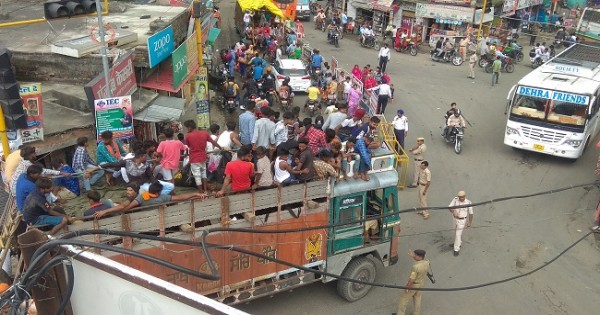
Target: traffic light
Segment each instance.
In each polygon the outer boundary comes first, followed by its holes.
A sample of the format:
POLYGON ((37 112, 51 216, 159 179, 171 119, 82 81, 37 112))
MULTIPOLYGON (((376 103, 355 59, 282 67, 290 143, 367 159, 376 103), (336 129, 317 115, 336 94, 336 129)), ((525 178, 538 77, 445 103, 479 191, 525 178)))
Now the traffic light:
POLYGON ((11 61, 11 52, 5 48, 0 48, 0 104, 2 108, 7 130, 14 130, 27 127, 27 115, 24 109, 22 100, 19 93, 19 85, 15 78, 13 67, 11 61))
POLYGON ((96 4, 94 0, 62 0, 58 1, 48 2, 44 3, 44 15, 47 20, 51 19, 64 18, 82 15, 85 15, 96 12, 96 4))

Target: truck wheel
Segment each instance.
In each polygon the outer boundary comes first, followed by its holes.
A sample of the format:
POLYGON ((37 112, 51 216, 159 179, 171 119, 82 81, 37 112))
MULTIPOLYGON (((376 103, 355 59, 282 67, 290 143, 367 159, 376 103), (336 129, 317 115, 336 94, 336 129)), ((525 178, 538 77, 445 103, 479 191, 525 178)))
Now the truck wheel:
MULTIPOLYGON (((346 267, 342 275, 343 277, 368 282, 374 282, 376 275, 376 267, 373 262, 365 257, 356 257, 346 267)), ((372 286, 340 280, 338 280, 337 287, 338 294, 349 302, 357 301, 367 295, 372 286)))
POLYGON ((506 72, 508 73, 512 73, 514 70, 514 65, 512 64, 507 64, 506 67, 506 72))

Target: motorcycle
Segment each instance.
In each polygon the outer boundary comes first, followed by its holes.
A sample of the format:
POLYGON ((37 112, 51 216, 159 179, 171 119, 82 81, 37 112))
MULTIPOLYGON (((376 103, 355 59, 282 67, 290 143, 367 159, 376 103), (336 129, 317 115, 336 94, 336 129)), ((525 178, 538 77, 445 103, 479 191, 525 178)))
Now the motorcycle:
MULTIPOLYGON (((509 57, 504 57, 506 58, 501 58, 502 65, 501 67, 501 71, 506 71, 504 72, 510 73, 514 72, 514 61, 513 59, 509 57)), ((492 71, 493 62, 489 62, 485 67, 485 72, 487 73, 491 73, 492 71)))
POLYGON ((398 52, 404 52, 409 51, 410 53, 410 55, 415 56, 418 54, 418 45, 414 42, 409 39, 406 40, 406 45, 402 45, 395 47, 395 50, 398 52))
POLYGON ((280 98, 280 105, 282 109, 282 110, 286 111, 290 109, 292 103, 292 99, 290 98, 280 98))
POLYGON ((523 60, 524 56, 523 52, 522 51, 522 46, 521 46, 517 44, 517 47, 515 48, 509 47, 505 47, 503 51, 504 54, 510 57, 518 62, 520 62, 523 60))
POLYGON ((325 23, 325 19, 317 19, 315 22, 315 29, 320 30, 323 32, 325 32, 326 27, 325 23))
POLYGON ((442 52, 442 56, 437 56, 437 51, 433 48, 430 53, 431 57, 432 60, 438 62, 452 62, 452 64, 456 66, 460 66, 464 61, 463 57, 457 53, 456 49, 453 49, 447 52, 442 52))
POLYGON ((237 97, 229 96, 225 96, 225 102, 223 103, 224 109, 226 109, 230 115, 231 114, 234 113, 239 106, 238 102, 236 98, 237 97))
POLYGON ((454 127, 450 133, 450 135, 446 136, 442 135, 442 136, 447 143, 451 143, 454 145, 454 149, 456 154, 460 154, 462 150, 462 144, 464 136, 464 128, 462 127, 454 127))
POLYGON ((338 33, 333 33, 328 40, 329 43, 335 45, 336 48, 339 48, 339 44, 340 34, 338 33))
POLYGON ((266 99, 270 107, 271 106, 275 103, 276 98, 277 100, 276 92, 274 88, 270 88, 266 93, 266 99))
POLYGON ((492 63, 493 61, 492 56, 488 54, 484 54, 486 55, 482 55, 478 62, 479 67, 484 68, 486 67, 488 63, 492 63))
POLYGON ((311 76, 314 81, 320 81, 321 75, 322 77, 321 67, 315 67, 313 68, 310 64, 308 67, 309 72, 311 76))
POLYGON ((378 42, 377 41, 375 36, 370 36, 366 38, 365 39, 365 40, 360 42, 361 46, 370 48, 374 48, 375 50, 379 50, 380 48, 380 46, 378 42))
POLYGON ((305 108, 305 112, 309 112, 308 113, 310 117, 314 117, 315 114, 317 110, 317 101, 313 100, 308 100, 306 105, 305 108))
POLYGON ((534 49, 532 49, 529 54, 532 67, 534 69, 540 66, 544 63, 541 56, 536 53, 534 49))

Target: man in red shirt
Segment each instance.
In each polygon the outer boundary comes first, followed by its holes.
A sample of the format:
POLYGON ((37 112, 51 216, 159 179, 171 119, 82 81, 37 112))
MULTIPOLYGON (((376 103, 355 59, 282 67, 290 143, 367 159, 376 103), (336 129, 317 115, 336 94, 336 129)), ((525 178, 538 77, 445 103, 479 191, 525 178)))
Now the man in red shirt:
POLYGON ((195 182, 200 192, 207 192, 207 186, 206 163, 207 159, 206 150, 207 142, 211 142, 213 146, 222 149, 220 145, 216 141, 212 139, 207 131, 202 130, 198 130, 195 121, 191 120, 184 121, 184 127, 188 130, 185 139, 189 149, 189 163, 190 161, 192 175, 194 176, 195 182))
POLYGON ((161 157, 160 161, 160 172, 162 176, 164 181, 173 183, 174 175, 179 171, 181 152, 185 150, 186 146, 182 142, 178 140, 174 140, 174 130, 171 128, 167 128, 163 131, 167 139, 160 142, 156 151, 161 157))
POLYGON ((252 153, 249 146, 244 146, 237 151, 238 159, 227 163, 225 170, 225 175, 226 175, 222 189, 215 194, 215 197, 219 197, 224 195, 229 185, 232 192, 239 192, 250 189, 254 175, 254 165, 250 162, 252 159, 252 153))

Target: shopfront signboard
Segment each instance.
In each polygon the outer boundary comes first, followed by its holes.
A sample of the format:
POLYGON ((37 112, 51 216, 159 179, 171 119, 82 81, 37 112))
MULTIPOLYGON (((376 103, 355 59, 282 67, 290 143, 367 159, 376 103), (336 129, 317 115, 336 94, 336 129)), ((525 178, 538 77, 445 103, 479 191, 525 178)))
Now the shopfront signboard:
POLYGON ((107 131, 113 132, 113 138, 129 138, 134 136, 133 129, 133 111, 131 97, 129 94, 128 96, 124 96, 94 100, 95 110, 97 135, 99 140, 102 132, 107 131))
POLYGON ((148 38, 147 42, 149 58, 149 67, 153 68, 161 62, 169 57, 175 48, 175 40, 174 35, 173 28, 170 24, 169 26, 153 35, 148 38))
POLYGON ((445 5, 433 4, 421 3, 417 3, 416 7, 415 16, 419 18, 427 18, 434 19, 442 21, 448 21, 446 20, 461 22, 471 22, 473 18, 474 8, 470 7, 465 7, 445 5))

